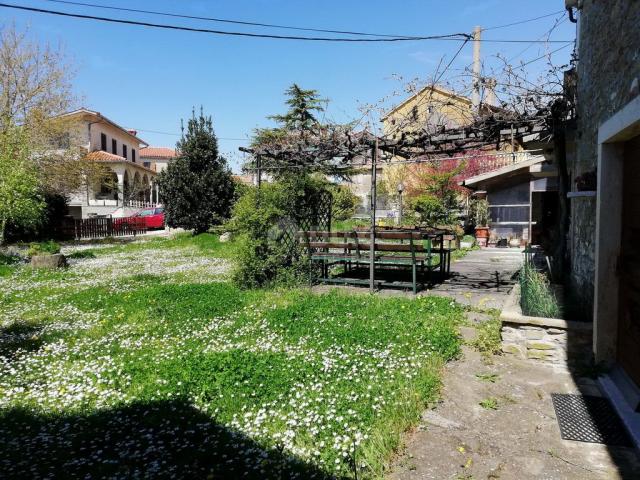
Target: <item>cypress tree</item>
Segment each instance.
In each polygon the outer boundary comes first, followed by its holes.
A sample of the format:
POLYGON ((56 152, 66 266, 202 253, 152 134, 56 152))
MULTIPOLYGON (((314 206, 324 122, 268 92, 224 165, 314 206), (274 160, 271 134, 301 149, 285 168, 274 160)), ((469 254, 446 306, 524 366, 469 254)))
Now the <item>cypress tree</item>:
POLYGON ((178 156, 158 177, 160 197, 165 206, 165 218, 168 226, 192 229, 197 234, 207 231, 211 226, 217 225, 229 217, 234 195, 234 184, 226 159, 219 154, 217 139, 214 132, 211 117, 206 117, 201 110, 198 117, 193 113, 187 124, 186 132, 176 145, 178 156))

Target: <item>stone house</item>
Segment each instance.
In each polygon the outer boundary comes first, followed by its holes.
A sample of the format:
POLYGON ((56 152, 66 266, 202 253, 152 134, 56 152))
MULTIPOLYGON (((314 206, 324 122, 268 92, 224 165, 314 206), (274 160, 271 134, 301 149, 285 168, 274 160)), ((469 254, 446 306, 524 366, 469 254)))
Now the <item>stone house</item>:
POLYGON ((85 160, 105 164, 111 171, 111 178, 107 178, 95 185, 89 185, 71 196, 68 203, 70 215, 77 219, 97 216, 126 216, 141 208, 154 206, 158 203, 155 181, 156 171, 143 165, 139 153, 142 148, 147 146, 146 142, 138 138, 135 131, 126 129, 96 111, 82 108, 59 116, 68 124, 63 146, 79 148, 85 155, 85 160))
POLYGON ((565 5, 577 11, 578 42, 577 69, 575 156, 568 158, 568 169, 571 182, 569 248, 571 289, 593 315, 593 350, 596 362, 601 362, 613 368, 601 382, 640 446, 640 256, 640 108, 640 2, 625 0, 567 0, 565 5))

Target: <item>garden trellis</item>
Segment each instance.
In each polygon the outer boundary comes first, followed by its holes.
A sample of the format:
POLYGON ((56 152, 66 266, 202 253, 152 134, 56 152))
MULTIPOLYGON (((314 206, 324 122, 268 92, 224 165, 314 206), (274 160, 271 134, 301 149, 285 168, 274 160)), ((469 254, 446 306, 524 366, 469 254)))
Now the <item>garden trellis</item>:
POLYGON ((241 152, 248 153, 253 159, 245 170, 255 172, 259 187, 263 173, 277 174, 282 171, 307 171, 347 178, 354 173, 369 169, 371 177, 370 187, 371 211, 369 286, 372 293, 375 288, 375 263, 374 248, 376 237, 376 209, 377 168, 383 165, 432 163, 447 160, 460 160, 483 156, 511 156, 515 162, 514 151, 504 154, 487 153, 488 148, 497 149, 506 144, 513 148, 516 142, 523 144, 528 137, 549 141, 552 137, 551 126, 551 109, 529 116, 508 115, 504 113, 486 115, 477 119, 474 123, 463 127, 430 132, 416 130, 414 134, 405 132, 397 138, 387 138, 392 136, 375 136, 366 131, 360 132, 350 131, 343 126, 325 127, 325 131, 316 137, 310 136, 297 139, 292 135, 280 143, 269 145, 263 148, 240 148, 241 152), (465 156, 465 152, 476 152, 465 156))

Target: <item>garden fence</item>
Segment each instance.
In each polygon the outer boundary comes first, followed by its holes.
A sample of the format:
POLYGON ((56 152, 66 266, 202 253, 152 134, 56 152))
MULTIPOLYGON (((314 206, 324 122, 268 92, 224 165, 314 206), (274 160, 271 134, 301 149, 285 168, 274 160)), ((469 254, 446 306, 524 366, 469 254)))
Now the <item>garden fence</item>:
POLYGON ((95 218, 81 219, 68 219, 64 229, 67 236, 75 238, 76 240, 85 239, 97 239, 109 237, 121 237, 135 235, 146 232, 147 230, 145 219, 132 217, 124 218, 100 217, 95 218))

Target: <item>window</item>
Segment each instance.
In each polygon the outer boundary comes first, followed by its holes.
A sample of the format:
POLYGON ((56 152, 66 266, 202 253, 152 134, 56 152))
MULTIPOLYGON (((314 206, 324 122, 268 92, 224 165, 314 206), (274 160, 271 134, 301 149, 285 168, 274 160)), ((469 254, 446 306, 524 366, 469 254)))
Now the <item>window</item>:
POLYGON ((413 120, 416 121, 418 120, 418 107, 416 106, 414 106, 411 111, 412 117, 413 120))
POLYGON ((107 151, 107 138, 106 134, 102 133, 101 134, 101 150, 103 151, 107 151))
POLYGON ((147 209, 139 212, 137 215, 138 216, 142 217, 154 215, 155 214, 154 209, 147 209))
POLYGON ((151 168, 151 162, 149 161, 144 161, 143 164, 143 166, 147 168, 151 168))
POLYGON ((123 144, 122 149, 122 156, 126 159, 128 158, 127 153, 127 146, 123 144))
POLYGON ((112 139, 112 153, 116 155, 117 155, 117 141, 114 137, 114 139, 112 139))
POLYGON ((132 158, 132 160, 135 164, 136 160, 136 150, 134 149, 131 150, 132 158))

